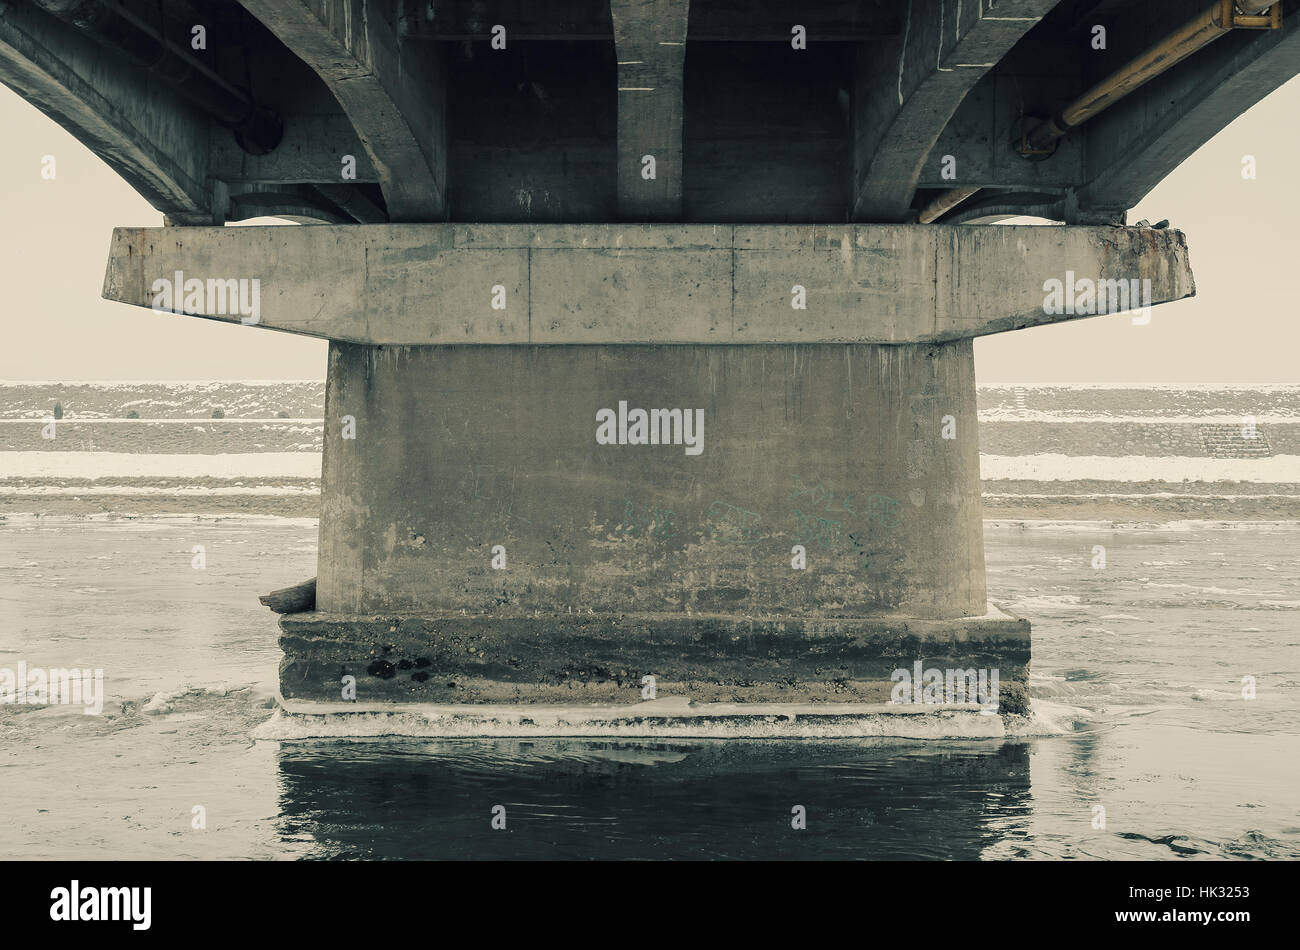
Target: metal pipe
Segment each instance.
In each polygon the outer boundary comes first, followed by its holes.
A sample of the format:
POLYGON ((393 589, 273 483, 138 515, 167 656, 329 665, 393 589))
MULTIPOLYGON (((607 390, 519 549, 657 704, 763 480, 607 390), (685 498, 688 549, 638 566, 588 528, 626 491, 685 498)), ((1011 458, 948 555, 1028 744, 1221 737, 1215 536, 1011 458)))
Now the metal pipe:
MULTIPOLYGON (((1213 4, 1187 21, 1160 41, 1073 99, 1054 117, 1037 124, 1012 144, 1022 156, 1049 155, 1054 150, 1056 140, 1214 40, 1235 28, 1245 26, 1256 28, 1277 27, 1280 14, 1280 0, 1216 0, 1213 4), (1270 23, 1242 23, 1239 17, 1254 17, 1270 9, 1274 11, 1270 23)), ((953 188, 939 195, 920 210, 918 220, 922 223, 932 223, 975 194, 980 188, 953 188)))
POLYGON ((272 110, 258 105, 247 91, 227 81, 190 52, 164 36, 160 27, 117 0, 32 0, 36 6, 80 31, 100 45, 116 52, 135 64, 156 73, 181 94, 232 131, 241 148, 252 154, 267 154, 279 144, 283 133, 283 123, 272 110))
POLYGON ((1146 83, 1233 29, 1235 15, 1255 15, 1273 6, 1273 0, 1216 0, 1213 4, 1184 23, 1180 27, 1066 104, 1057 115, 1032 128, 1016 146, 1022 154, 1041 154, 1052 150, 1055 142, 1069 131, 1101 112, 1146 83))

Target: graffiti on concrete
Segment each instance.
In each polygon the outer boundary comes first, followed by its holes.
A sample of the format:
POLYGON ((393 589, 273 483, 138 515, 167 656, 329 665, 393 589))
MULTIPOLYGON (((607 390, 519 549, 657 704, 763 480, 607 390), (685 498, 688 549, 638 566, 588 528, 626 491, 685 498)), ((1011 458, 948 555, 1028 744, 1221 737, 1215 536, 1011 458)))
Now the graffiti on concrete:
POLYGON ((708 509, 708 517, 714 527, 715 539, 731 543, 751 543, 761 540, 759 533, 759 525, 762 520, 760 513, 752 511, 719 500, 713 502, 708 509))

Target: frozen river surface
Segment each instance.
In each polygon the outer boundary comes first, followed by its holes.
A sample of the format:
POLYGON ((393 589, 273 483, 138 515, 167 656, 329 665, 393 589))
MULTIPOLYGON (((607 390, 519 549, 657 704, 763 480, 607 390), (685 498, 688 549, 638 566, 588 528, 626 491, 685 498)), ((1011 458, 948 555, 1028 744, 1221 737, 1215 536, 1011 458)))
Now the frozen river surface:
POLYGON ((281 742, 267 739, 279 658, 275 624, 255 594, 315 573, 316 523, 305 519, 160 517, 127 519, 15 517, 0 523, 0 666, 103 668, 104 714, 90 717, 73 708, 0 705, 0 854, 9 857, 91 858, 564 857, 869 858, 1300 858, 1300 524, 1188 523, 1119 527, 1098 523, 987 523, 990 597, 1034 623, 1033 692, 1049 736, 960 743, 868 740, 777 742, 346 739, 281 742), (791 828, 793 806, 806 809, 807 829, 791 828), (496 805, 505 807, 506 829, 491 828, 496 805), (1095 545, 1106 547, 1106 568, 1093 568, 1095 545), (1253 677, 1254 699, 1242 696, 1245 677, 1253 677), (191 566, 201 545, 205 569, 191 566))

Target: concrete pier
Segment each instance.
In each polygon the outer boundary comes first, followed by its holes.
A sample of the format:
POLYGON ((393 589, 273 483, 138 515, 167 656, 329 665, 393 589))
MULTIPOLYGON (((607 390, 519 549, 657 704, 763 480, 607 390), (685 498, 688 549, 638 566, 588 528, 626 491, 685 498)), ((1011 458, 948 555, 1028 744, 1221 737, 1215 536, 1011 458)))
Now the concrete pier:
POLYGON ((660 693, 702 701, 888 701, 891 671, 922 657, 928 665, 1002 667, 1008 688, 1023 677, 1028 664, 1028 623, 986 609, 971 344, 965 341, 933 345, 434 347, 331 346, 317 612, 284 618, 282 688, 286 696, 320 699, 337 696, 340 670, 354 673, 368 698, 443 702, 638 702, 644 676, 655 676, 660 693), (604 445, 597 442, 597 412, 622 406, 703 412, 696 455, 684 444, 604 445), (356 439, 333 422, 354 418, 356 439))
MULTIPOLYGON (((664 695, 702 704, 890 703, 899 673, 998 671, 998 711, 1025 712, 1030 624, 989 604, 984 575, 973 336, 1119 309, 1174 301, 1194 292, 1185 244, 1179 232, 1106 227, 400 225, 343 228, 118 230, 105 283, 105 296, 156 309, 161 289, 180 287, 168 303, 199 316, 330 338, 316 609, 282 619, 281 691, 289 702, 430 703, 445 707, 589 704, 614 707, 664 695), (209 274, 261 276, 255 319, 207 293, 209 274), (1051 281, 1069 282, 1069 309, 1051 306, 1051 281)), ((942 688, 929 701, 953 704, 942 688)))
POLYGON ((331 347, 317 606, 328 612, 463 610, 511 616, 551 613, 689 612, 796 618, 863 616, 882 612, 939 619, 983 614, 985 605, 973 362, 970 342, 929 345, 474 347, 331 347), (650 436, 661 444, 599 445, 597 413, 620 408, 673 412, 650 436), (704 420, 695 446, 668 442, 680 413, 704 420), (493 546, 506 548, 505 568, 491 569, 493 546), (804 546, 806 568, 791 568, 794 545, 804 546), (333 420, 355 418, 355 439, 333 420), (953 438, 942 438, 943 416, 950 416, 953 438))

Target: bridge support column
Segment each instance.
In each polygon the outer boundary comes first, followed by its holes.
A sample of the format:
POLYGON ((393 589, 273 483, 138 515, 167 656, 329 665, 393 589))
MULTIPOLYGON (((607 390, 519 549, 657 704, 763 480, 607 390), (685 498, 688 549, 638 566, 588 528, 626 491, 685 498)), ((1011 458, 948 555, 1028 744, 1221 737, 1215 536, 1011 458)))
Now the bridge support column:
MULTIPOLYGON (((1180 233, 1137 228, 839 226, 352 226, 311 228, 121 230, 116 234, 104 295, 148 306, 160 289, 183 284, 186 312, 224 320, 242 319, 220 306, 237 282, 258 279, 262 305, 253 322, 330 339, 316 610, 282 619, 282 695, 291 703, 433 703, 463 718, 491 706, 512 728, 576 734, 613 728, 608 716, 646 717, 650 712, 605 713, 593 726, 591 706, 631 707, 652 695, 744 717, 849 715, 852 731, 892 730, 861 718, 864 708, 891 700, 898 670, 913 687, 908 699, 953 703, 953 680, 983 672, 992 681, 1001 713, 1022 711, 1029 658, 1029 626, 986 603, 972 336, 1177 299, 1193 292, 1185 245, 1180 233), (559 723, 555 709, 574 703, 586 711, 559 723)), ((957 734, 983 734, 987 716, 957 734)))
POLYGON ((456 703, 640 701, 643 676, 655 676, 658 693, 709 702, 889 701, 891 672, 923 659, 926 667, 1000 667, 1007 687, 1023 678, 1028 658, 1028 625, 986 609, 972 345, 965 340, 941 344, 838 344, 742 346, 380 347, 334 343, 330 352, 317 614, 285 618, 282 687, 286 698, 336 699, 343 674, 357 677, 359 698, 456 703))

